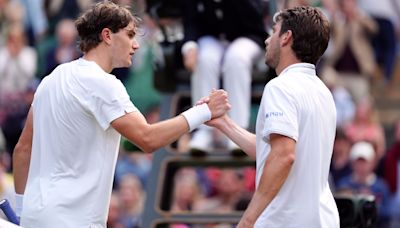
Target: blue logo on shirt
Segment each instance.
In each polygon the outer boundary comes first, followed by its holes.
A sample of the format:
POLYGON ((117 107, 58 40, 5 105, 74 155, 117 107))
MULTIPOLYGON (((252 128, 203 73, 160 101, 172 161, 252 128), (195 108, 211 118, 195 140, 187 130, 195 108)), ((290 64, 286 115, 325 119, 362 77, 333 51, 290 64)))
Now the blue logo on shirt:
POLYGON ((269 112, 267 113, 266 114, 266 118, 273 117, 282 117, 283 116, 283 112, 269 112))

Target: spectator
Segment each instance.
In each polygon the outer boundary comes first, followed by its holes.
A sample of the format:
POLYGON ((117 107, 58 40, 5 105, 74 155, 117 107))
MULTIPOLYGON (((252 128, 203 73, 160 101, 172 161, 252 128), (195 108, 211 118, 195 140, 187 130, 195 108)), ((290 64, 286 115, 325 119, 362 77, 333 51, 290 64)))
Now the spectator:
POLYGON ((0 0, 0 48, 7 41, 3 39, 8 36, 7 35, 8 31, 12 25, 19 24, 23 25, 24 19, 24 9, 22 5, 17 1, 4 0, 0 0))
POLYGON ((0 92, 3 95, 7 93, 15 93, 22 92, 26 89, 29 82, 34 76, 36 68, 36 55, 35 50, 27 46, 26 45, 26 37, 22 25, 18 24, 14 24, 9 30, 7 36, 6 46, 0 49, 0 92))
MULTIPOLYGON (((6 146, 9 157, 11 158, 13 151, 23 129, 24 124, 26 120, 27 114, 32 103, 35 91, 38 83, 35 79, 29 83, 28 88, 24 92, 20 94, 18 104, 14 104, 15 108, 12 109, 7 115, 3 125, 3 129, 7 144, 6 146)), ((12 171, 12 163, 7 167, 7 171, 12 171)))
POLYGON ((25 11, 25 25, 27 33, 28 41, 29 45, 31 46, 35 46, 39 40, 40 41, 46 34, 46 32, 48 27, 48 23, 44 10, 44 1, 46 0, 21 0, 20 2, 24 5, 25 11))
POLYGON ((245 185, 244 178, 242 170, 229 169, 228 168, 221 170, 221 172, 217 184, 216 195, 211 198, 206 199, 205 202, 200 209, 202 211, 210 212, 225 213, 235 211, 239 202, 243 199, 245 191, 245 185))
POLYGON ((108 216, 107 221, 107 228, 124 228, 124 226, 121 222, 121 216, 122 210, 120 200, 118 194, 115 192, 113 192, 111 196, 110 201, 108 216))
POLYGON ((384 83, 389 84, 393 76, 395 66, 396 58, 396 28, 400 29, 400 2, 397 0, 381 0, 378 5, 374 0, 360 0, 359 3, 361 8, 371 16, 376 22, 379 28, 377 33, 372 37, 372 43, 374 48, 375 56, 377 61, 382 67, 384 78, 384 83))
POLYGON ((352 144, 345 134, 341 129, 337 129, 334 143, 332 160, 331 162, 330 173, 333 179, 334 187, 337 187, 338 183, 338 181, 342 178, 351 174, 351 167, 349 157, 350 149, 352 144))
POLYGON ((371 143, 359 141, 353 145, 350 152, 350 159, 353 173, 339 180, 337 191, 338 195, 342 191, 349 191, 353 194, 360 194, 373 195, 378 209, 378 228, 388 227, 390 216, 390 193, 385 181, 374 173, 376 154, 374 149, 371 143))
POLYGON ((175 212, 200 211, 201 207, 204 198, 201 190, 199 181, 195 170, 190 168, 185 168, 178 171, 175 176, 174 179, 173 195, 171 205, 171 209, 170 207, 171 212, 175 212))
POLYGON ((3 46, 4 42, 5 33, 7 25, 6 12, 6 8, 9 0, 0 0, 0 46, 3 46))
POLYGON ((367 35, 375 33, 378 28, 374 20, 365 13, 359 9, 356 0, 339 0, 339 10, 333 15, 332 24, 332 43, 333 47, 330 54, 325 57, 325 67, 332 68, 332 72, 336 72, 339 84, 348 89, 354 98, 355 102, 370 94, 369 84, 369 80, 374 74, 376 70, 376 63, 374 59, 372 47, 367 35))
POLYGON ((132 228, 136 227, 140 227, 141 221, 141 215, 143 211, 145 196, 142 185, 140 181, 136 176, 131 174, 128 174, 123 177, 118 189, 121 206, 121 220, 123 227, 132 228))
MULTIPOLYGON (((130 174, 134 175, 138 177, 142 185, 145 186, 151 169, 151 161, 148 154, 144 154, 138 147, 136 151, 131 151, 121 150, 117 162, 114 180, 117 186, 121 183, 122 179, 125 175, 130 174)), ((123 146, 127 147, 132 144, 125 140, 123 146)))
POLYGON ((354 118, 355 112, 355 105, 353 99, 351 95, 345 87, 339 84, 336 73, 330 68, 325 68, 324 72, 322 72, 322 79, 331 92, 334 100, 337 113, 337 127, 340 128, 344 127, 348 123, 354 118))
POLYGON ((7 113, 12 111, 17 106, 23 103, 23 94, 27 88, 29 83, 34 77, 36 69, 37 58, 35 50, 33 48, 29 47, 25 44, 26 39, 23 27, 21 24, 13 24, 9 29, 7 36, 6 47, 0 47, 0 126, 2 125, 6 117, 7 113))
MULTIPOLYGON (((395 129, 394 134, 395 140, 391 147, 388 149, 385 160, 385 178, 388 184, 390 190, 393 196, 393 205, 392 209, 393 209, 392 213, 393 223, 399 227, 400 223, 400 120, 398 120, 395 125, 395 129)), ((397 226, 392 226, 395 227, 397 226)))
POLYGON ((376 160, 377 164, 384 155, 385 149, 386 144, 385 135, 382 125, 379 120, 375 107, 374 109, 372 98, 366 97, 358 102, 356 108, 356 112, 354 118, 350 123, 345 126, 345 132, 353 144, 359 141, 367 141, 372 143, 376 148, 376 152, 377 153, 376 160))
MULTIPOLYGON (((192 72, 191 85, 192 103, 205 96, 214 88, 219 88, 220 76, 222 74, 223 87, 229 94, 232 105, 230 115, 241 127, 248 128, 250 115, 251 75, 254 64, 262 54, 263 41, 267 35, 264 28, 261 1, 257 0, 214 1, 202 0, 185 0, 183 9, 184 37, 185 43, 182 48, 183 58, 185 67, 192 72)), ((195 151, 203 153, 211 149, 213 142, 212 129, 202 125, 194 134, 189 146, 195 151)), ((230 151, 239 147, 229 140, 227 147, 230 151)))
POLYGON ((74 21, 70 19, 63 19, 57 24, 56 29, 56 41, 52 47, 48 51, 46 55, 46 66, 45 75, 50 74, 57 65, 68 62, 78 58, 81 54, 78 50, 76 46, 77 32, 75 26, 74 21))
POLYGON ((94 0, 44 0, 44 7, 46 16, 49 23, 48 28, 48 34, 52 35, 55 31, 56 26, 61 20, 66 18, 73 19, 77 18, 79 14, 89 8, 90 5, 96 1, 94 0))

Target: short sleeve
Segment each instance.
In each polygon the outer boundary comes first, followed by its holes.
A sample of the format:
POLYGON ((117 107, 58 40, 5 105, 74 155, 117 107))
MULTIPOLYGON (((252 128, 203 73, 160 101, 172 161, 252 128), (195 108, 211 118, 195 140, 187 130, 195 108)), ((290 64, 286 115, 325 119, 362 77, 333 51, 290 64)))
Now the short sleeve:
POLYGON ((263 105, 264 113, 264 127, 262 130, 262 138, 267 142, 269 141, 270 135, 274 133, 286 136, 292 138, 297 141, 298 137, 298 118, 296 105, 295 100, 292 95, 288 92, 283 90, 280 86, 274 85, 267 85, 266 90, 264 94, 265 100, 263 105))
POLYGON ((133 112, 138 110, 131 101, 126 89, 123 85, 119 80, 115 78, 110 78, 113 80, 100 80, 93 91, 90 97, 89 105, 89 109, 92 113, 104 131, 107 129, 112 121, 128 113, 133 112))

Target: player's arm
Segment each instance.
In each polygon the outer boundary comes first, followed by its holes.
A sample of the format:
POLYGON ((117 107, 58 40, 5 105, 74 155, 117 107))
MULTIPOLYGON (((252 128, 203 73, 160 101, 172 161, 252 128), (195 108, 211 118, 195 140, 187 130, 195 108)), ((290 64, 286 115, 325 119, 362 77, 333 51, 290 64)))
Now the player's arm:
POLYGON ((18 217, 21 215, 23 203, 23 196, 25 189, 27 181, 30 163, 31 153, 32 148, 33 126, 33 113, 32 108, 30 108, 25 125, 18 141, 14 149, 13 154, 13 174, 15 193, 16 191, 15 200, 15 212, 18 217))
POLYGON ((257 219, 278 193, 288 176, 295 159, 295 150, 296 142, 291 138, 277 134, 271 134, 270 139, 271 151, 266 161, 259 184, 238 226, 239 227, 253 227, 257 219))
POLYGON ((153 124, 148 124, 144 116, 139 112, 133 112, 125 115, 115 120, 111 123, 112 127, 118 131, 122 135, 129 140, 139 147, 145 152, 151 153, 152 152, 175 141, 185 133, 189 131, 189 125, 184 116, 180 115, 171 119, 160 122, 153 124))
POLYGON ((230 109, 230 105, 228 102, 228 96, 226 92, 222 90, 215 90, 210 95, 210 101, 206 104, 199 105, 192 108, 178 116, 155 124, 148 124, 146 120, 142 114, 138 112, 129 113, 111 122, 112 127, 118 131, 122 135, 146 152, 150 153, 157 149, 167 145, 175 141, 185 133, 193 129, 212 118, 218 117, 224 114, 230 109))
POLYGON ((207 122, 207 125, 212 126, 220 130, 221 131, 234 142, 249 156, 254 159, 256 158, 256 135, 252 133, 241 127, 237 124, 230 118, 226 115, 225 115, 221 117, 207 122))
POLYGON ((26 122, 20 137, 14 149, 13 154, 13 172, 15 191, 18 194, 23 194, 25 190, 30 163, 32 145, 33 127, 33 112, 30 108, 27 118, 26 122))

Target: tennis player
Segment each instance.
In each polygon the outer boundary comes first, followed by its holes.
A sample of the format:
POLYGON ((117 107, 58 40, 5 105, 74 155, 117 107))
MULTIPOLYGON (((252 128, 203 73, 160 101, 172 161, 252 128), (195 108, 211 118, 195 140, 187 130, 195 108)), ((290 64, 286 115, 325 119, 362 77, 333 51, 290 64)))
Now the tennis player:
POLYGON ((339 219, 337 206, 328 184, 329 169, 331 158, 336 127, 336 112, 332 95, 316 74, 315 65, 328 46, 330 29, 328 21, 318 9, 310 7, 299 7, 278 12, 274 18, 273 34, 266 40, 266 64, 275 69, 278 76, 267 84, 264 90, 257 119, 255 135, 240 127, 227 116, 209 121, 209 125, 216 127, 222 131, 243 149, 248 155, 256 159, 256 191, 238 226, 240 228, 256 227, 261 228, 296 228, 300 227, 315 228, 339 228, 339 219))
POLYGON ((217 90, 210 93, 210 103, 196 106, 171 119, 155 124, 148 124, 143 116, 132 103, 122 83, 109 73, 116 67, 127 67, 131 65, 132 56, 139 47, 135 37, 137 22, 128 9, 109 2, 103 2, 95 5, 75 21, 80 39, 80 48, 84 54, 82 58, 59 66, 49 75, 43 79, 37 90, 23 132, 15 149, 13 158, 15 186, 17 197, 17 212, 21 212, 21 226, 31 228, 105 228, 112 186, 113 177, 121 134, 147 152, 151 152, 176 140, 185 133, 195 128, 204 122, 222 115, 230 108, 225 90, 217 90))

